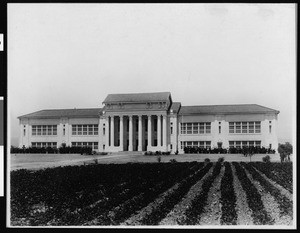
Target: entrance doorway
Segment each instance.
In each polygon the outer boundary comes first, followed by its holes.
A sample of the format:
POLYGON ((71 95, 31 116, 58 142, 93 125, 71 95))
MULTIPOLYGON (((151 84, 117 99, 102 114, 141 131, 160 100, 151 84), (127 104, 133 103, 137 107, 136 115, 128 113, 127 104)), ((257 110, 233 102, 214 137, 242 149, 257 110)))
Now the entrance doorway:
POLYGON ((219 149, 222 148, 222 142, 218 142, 217 144, 219 149))

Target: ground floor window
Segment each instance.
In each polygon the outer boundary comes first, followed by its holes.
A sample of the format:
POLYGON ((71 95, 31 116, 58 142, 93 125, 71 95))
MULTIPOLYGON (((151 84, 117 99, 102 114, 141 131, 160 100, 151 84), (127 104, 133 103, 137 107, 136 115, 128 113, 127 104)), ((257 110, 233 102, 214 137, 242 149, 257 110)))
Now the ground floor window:
POLYGON ((93 150, 98 150, 98 142, 72 142, 72 146, 81 147, 92 147, 93 150))
POLYGON ((48 147, 57 148, 57 142, 32 142, 32 147, 41 148, 46 148, 48 147))
POLYGON ((184 149, 184 147, 194 147, 207 148, 211 148, 211 141, 181 141, 181 149, 184 149))
POLYGON ((254 146, 255 147, 261 147, 261 141, 229 141, 229 147, 231 148, 235 148, 250 147, 254 146))

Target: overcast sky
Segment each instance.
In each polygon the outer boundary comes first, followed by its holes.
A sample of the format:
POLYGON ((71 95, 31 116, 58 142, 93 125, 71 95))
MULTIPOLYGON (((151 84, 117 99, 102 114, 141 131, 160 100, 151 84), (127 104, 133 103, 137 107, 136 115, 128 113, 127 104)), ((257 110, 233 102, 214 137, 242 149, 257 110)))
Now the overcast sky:
POLYGON ((11 137, 15 138, 19 136, 18 116, 40 110, 45 109, 102 107, 102 102, 109 93, 126 93, 171 91, 173 101, 179 101, 184 105, 246 104, 253 103, 279 110, 278 126, 279 130, 278 135, 280 141, 292 140, 293 120, 296 116, 295 11, 295 4, 8 4, 8 100, 10 117, 11 137))

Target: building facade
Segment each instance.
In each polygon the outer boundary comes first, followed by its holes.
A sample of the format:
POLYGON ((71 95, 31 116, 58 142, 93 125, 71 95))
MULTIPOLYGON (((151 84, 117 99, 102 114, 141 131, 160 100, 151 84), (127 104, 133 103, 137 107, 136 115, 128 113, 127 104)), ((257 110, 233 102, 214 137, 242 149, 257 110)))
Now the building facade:
POLYGON ((64 144, 68 146, 91 146, 95 151, 104 152, 135 151, 169 151, 182 153, 185 146, 196 146, 210 148, 219 147, 224 148, 250 146, 261 146, 277 150, 278 145, 277 132, 277 120, 279 111, 255 104, 235 105, 224 105, 182 106, 180 102, 172 102, 171 92, 160 92, 156 93, 114 94, 109 94, 103 102, 104 108, 43 110, 18 117, 20 122, 20 147, 49 147, 59 147, 64 144))

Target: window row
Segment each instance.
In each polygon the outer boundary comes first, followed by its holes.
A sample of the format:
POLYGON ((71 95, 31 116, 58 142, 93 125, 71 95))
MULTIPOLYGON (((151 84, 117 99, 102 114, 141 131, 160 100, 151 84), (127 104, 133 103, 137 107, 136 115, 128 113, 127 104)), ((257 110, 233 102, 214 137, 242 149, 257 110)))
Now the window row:
POLYGON ((181 149, 184 149, 184 147, 194 147, 207 148, 211 148, 211 141, 181 141, 181 149))
POLYGON ((57 148, 57 142, 32 142, 32 147, 41 148, 46 148, 48 147, 57 148))
POLYGON ((235 148, 250 147, 254 146, 257 147, 261 147, 261 141, 229 141, 229 146, 230 148, 235 147, 235 148))
POLYGON ((98 125, 96 124, 86 124, 82 125, 72 125, 72 135, 98 135, 98 125))
POLYGON ((257 121, 253 122, 229 122, 229 133, 261 133, 261 123, 260 121, 257 121))
POLYGON ((72 142, 72 146, 83 147, 92 147, 93 150, 97 150, 98 148, 98 142, 72 142))
POLYGON ((32 136, 39 135, 57 135, 57 125, 32 125, 32 136))
POLYGON ((210 134, 211 132, 211 123, 209 122, 197 122, 195 123, 181 123, 181 134, 210 134))

